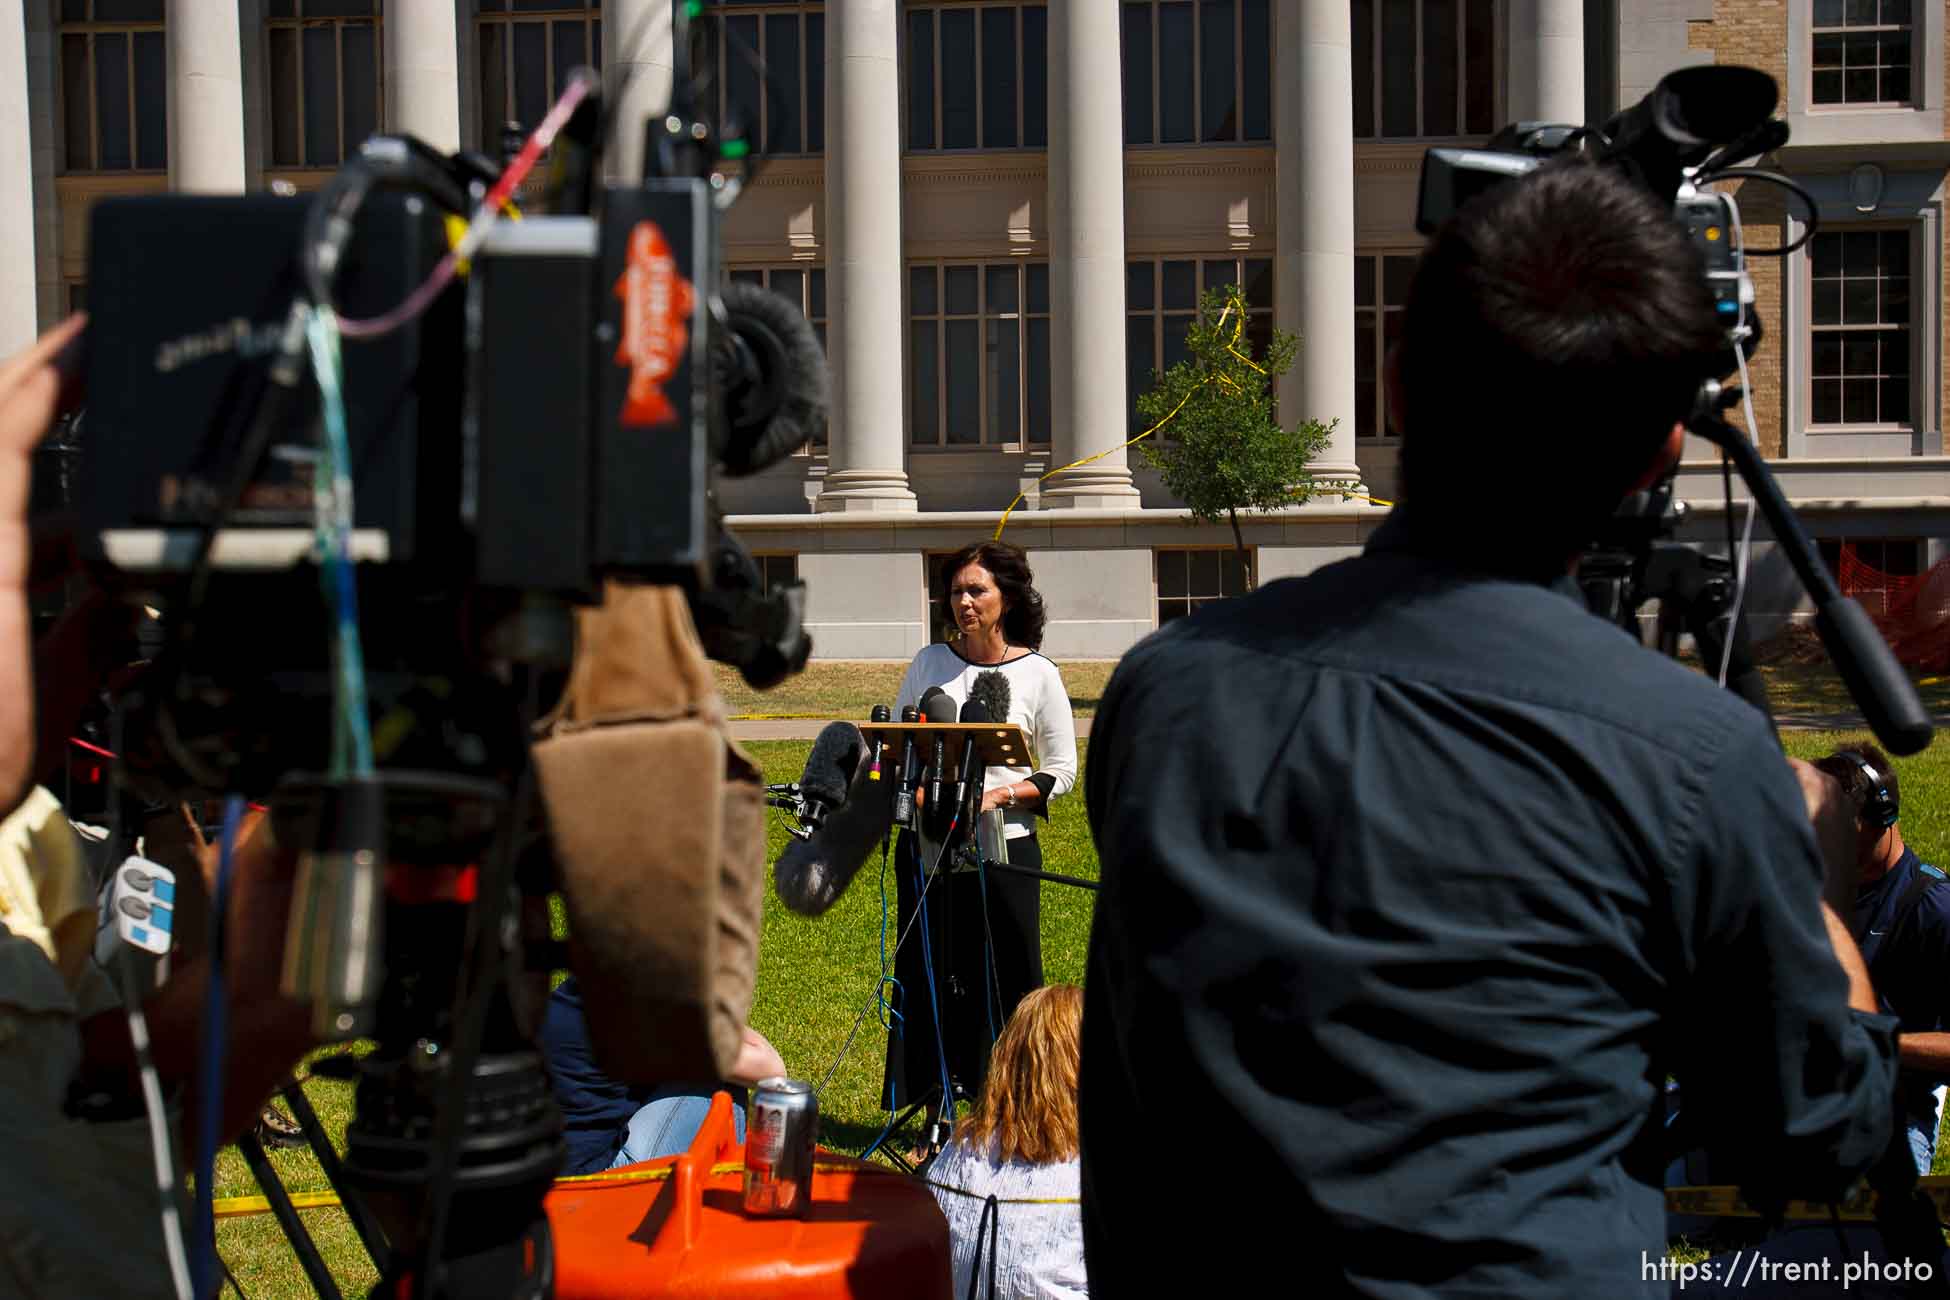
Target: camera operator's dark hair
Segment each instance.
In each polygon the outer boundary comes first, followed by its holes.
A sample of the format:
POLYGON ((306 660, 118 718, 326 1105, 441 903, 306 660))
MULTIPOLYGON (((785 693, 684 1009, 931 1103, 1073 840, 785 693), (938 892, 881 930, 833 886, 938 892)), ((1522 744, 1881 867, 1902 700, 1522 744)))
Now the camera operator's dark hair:
POLYGON ((1404 311, 1399 360, 1404 406, 1403 480, 1413 519, 1453 531, 1458 544, 1490 539, 1537 558, 1540 547, 1554 547, 1559 559, 1586 542, 1648 467, 1675 423, 1690 414, 1701 380, 1723 372, 1727 344, 1705 281, 1703 260, 1667 208, 1616 170, 1566 159, 1478 195, 1437 232, 1418 264, 1404 311))
POLYGON ((1841 747, 1829 755, 1814 762, 1812 766, 1838 779, 1859 821, 1871 793, 1871 783, 1862 766, 1863 762, 1873 768, 1888 791, 1893 804, 1900 806, 1900 787, 1897 772, 1886 754, 1874 745, 1865 741, 1841 747))
MULTIPOLYGON (((942 590, 945 598, 955 575, 970 564, 980 565, 990 572, 1005 603, 1005 611, 1001 623, 1003 634, 1009 643, 1040 651, 1047 619, 1043 599, 1033 586, 1033 574, 1023 549, 1010 544, 991 540, 967 545, 949 557, 942 572, 942 590)), ((944 610, 952 623, 952 611, 944 610)))

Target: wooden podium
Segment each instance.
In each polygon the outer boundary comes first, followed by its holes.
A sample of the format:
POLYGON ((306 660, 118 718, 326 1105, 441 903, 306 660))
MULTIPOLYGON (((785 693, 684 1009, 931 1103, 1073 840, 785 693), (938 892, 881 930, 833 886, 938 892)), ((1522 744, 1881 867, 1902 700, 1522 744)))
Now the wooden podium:
POLYGON ((967 739, 974 737, 976 761, 983 766, 1034 767, 1027 739, 1019 725, 1012 723, 914 722, 858 723, 860 732, 871 743, 880 743, 897 762, 903 750, 903 741, 911 737, 924 755, 931 757, 936 738, 942 739, 944 757, 942 779, 948 781, 959 779, 959 770, 967 739))

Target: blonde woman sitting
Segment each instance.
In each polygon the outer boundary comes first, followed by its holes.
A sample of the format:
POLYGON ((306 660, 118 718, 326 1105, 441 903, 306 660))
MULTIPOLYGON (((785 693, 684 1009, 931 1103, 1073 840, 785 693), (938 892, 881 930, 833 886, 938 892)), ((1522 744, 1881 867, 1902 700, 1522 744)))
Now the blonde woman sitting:
POLYGON ((958 1127, 928 1173, 951 1232, 954 1294, 1049 1300, 1087 1296, 1079 1197, 1078 1079, 1082 994, 1076 985, 1036 987, 1021 1000, 995 1044, 979 1106, 958 1127))

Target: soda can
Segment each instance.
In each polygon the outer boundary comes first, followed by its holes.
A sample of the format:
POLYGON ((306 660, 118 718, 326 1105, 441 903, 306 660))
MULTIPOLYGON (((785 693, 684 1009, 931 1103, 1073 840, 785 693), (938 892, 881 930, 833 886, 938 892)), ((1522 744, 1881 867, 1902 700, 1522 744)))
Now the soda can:
POLYGON ((818 1123, 818 1102, 811 1083, 779 1076, 760 1080, 751 1094, 747 1128, 743 1205, 747 1214, 775 1217, 805 1217, 811 1196, 815 1142, 818 1123))

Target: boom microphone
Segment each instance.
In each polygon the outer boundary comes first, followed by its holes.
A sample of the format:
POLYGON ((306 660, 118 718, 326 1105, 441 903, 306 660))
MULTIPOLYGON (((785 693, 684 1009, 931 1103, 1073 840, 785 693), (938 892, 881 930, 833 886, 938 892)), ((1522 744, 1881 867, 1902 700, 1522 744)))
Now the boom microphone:
POLYGON ((823 350, 812 327, 793 303, 752 283, 734 281, 718 289, 724 323, 713 358, 724 396, 725 444, 720 453, 726 474, 738 476, 756 473, 789 454, 826 428, 829 396, 823 350))
POLYGON ((823 728, 816 738, 801 776, 801 791, 814 810, 808 814, 815 825, 846 802, 849 785, 858 771, 867 751, 867 744, 859 728, 850 722, 835 721, 823 728))
POLYGON ((891 805, 885 785, 873 783, 866 764, 857 765, 843 799, 833 808, 821 827, 805 840, 790 839, 774 866, 774 880, 780 900, 793 912, 813 918, 827 912, 886 835, 891 822, 891 805))

